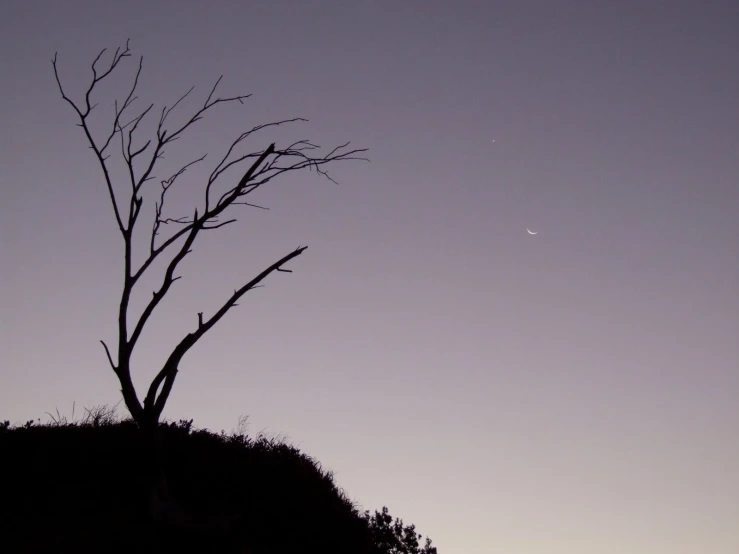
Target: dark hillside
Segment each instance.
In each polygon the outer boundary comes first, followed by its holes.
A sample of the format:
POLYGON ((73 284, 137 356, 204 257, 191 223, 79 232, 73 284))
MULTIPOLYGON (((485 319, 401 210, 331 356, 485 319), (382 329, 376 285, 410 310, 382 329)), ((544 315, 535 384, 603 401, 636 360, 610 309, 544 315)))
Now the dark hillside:
POLYGON ((241 434, 227 435, 191 429, 191 422, 164 423, 159 426, 166 476, 166 489, 152 467, 153 452, 134 423, 97 420, 91 423, 12 426, 0 425, 0 453, 5 481, 2 494, 2 552, 178 552, 215 552, 284 553, 292 552, 367 553, 390 552, 388 538, 398 537, 398 552, 420 552, 412 528, 392 533, 392 522, 378 513, 372 518, 360 513, 316 461, 286 443, 261 436, 253 439, 241 434), (400 543, 409 541, 417 546, 402 547, 400 543))

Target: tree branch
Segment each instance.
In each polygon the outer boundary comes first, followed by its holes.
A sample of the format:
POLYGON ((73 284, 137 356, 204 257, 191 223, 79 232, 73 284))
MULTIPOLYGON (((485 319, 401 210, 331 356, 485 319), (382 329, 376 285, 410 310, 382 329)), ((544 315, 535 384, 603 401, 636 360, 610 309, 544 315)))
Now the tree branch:
POLYGON ((155 253, 155 238, 158 234, 159 228, 161 223, 167 224, 171 222, 182 223, 191 223, 181 218, 173 219, 169 218, 165 219, 162 218, 162 211, 166 193, 180 175, 181 175, 191 166, 205 159, 206 155, 203 156, 182 166, 178 171, 167 179, 161 181, 161 185, 162 189, 159 202, 155 202, 155 214, 154 223, 151 235, 150 246, 150 256, 156 257, 159 252, 155 253))
POLYGON ((100 340, 100 341, 103 346, 108 360, 110 364, 112 369, 117 373, 118 370, 113 360, 109 349, 106 343, 102 340, 100 340))
POLYGON ((58 73, 56 52, 52 62, 56 81, 63 99, 70 104, 77 114, 80 120, 80 125, 83 129, 90 145, 90 147, 94 152, 102 168, 118 226, 121 233, 125 233, 125 229, 116 200, 107 166, 101 150, 97 146, 91 135, 86 119, 92 109, 90 106, 90 95, 96 83, 108 75, 115 67, 122 57, 129 55, 127 46, 125 52, 119 55, 117 50, 112 64, 109 70, 99 77, 96 75, 95 64, 105 51, 105 49, 100 53, 93 63, 93 80, 86 93, 85 99, 87 110, 83 113, 73 101, 65 94, 58 73))
POLYGON ((226 164, 226 161, 230 156, 236 146, 254 133, 267 127, 278 126, 283 124, 301 121, 306 122, 309 120, 302 118, 293 118, 260 125, 254 127, 249 131, 243 133, 236 139, 232 142, 225 155, 210 175, 206 187, 206 210, 208 209, 210 196, 210 189, 213 184, 224 171, 246 159, 252 157, 256 157, 259 155, 253 153, 242 156, 226 164))
POLYGON ((163 409, 174 382, 180 361, 190 348, 228 312, 245 293, 254 288, 273 271, 290 271, 281 269, 281 266, 298 256, 307 249, 307 246, 298 248, 270 266, 250 281, 235 291, 214 315, 206 321, 203 321, 202 313, 199 314, 198 327, 195 332, 187 334, 174 349, 160 371, 152 382, 145 398, 144 405, 153 407, 158 418, 163 409), (159 396, 155 399, 158 389, 164 380, 164 386, 159 396))
POLYGON ((202 223, 198 218, 197 210, 196 210, 189 233, 182 247, 169 263, 162 284, 159 289, 153 293, 153 296, 142 313, 128 341, 128 349, 133 349, 146 323, 154 310, 164 297, 171 286, 180 277, 174 277, 174 272, 178 265, 191 250, 190 249, 197 235, 201 228, 202 223))

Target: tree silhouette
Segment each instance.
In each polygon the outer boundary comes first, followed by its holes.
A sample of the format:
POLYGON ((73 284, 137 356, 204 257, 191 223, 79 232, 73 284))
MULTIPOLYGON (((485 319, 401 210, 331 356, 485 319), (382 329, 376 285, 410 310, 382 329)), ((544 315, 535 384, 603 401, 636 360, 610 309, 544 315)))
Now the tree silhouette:
POLYGON ((194 86, 171 106, 162 108, 154 137, 134 146, 134 136, 144 118, 153 111, 154 103, 133 117, 130 113, 143 64, 142 55, 131 89, 122 104, 115 101, 115 111, 109 134, 96 142, 89 125, 89 117, 98 104, 91 104, 91 97, 96 86, 115 70, 123 58, 131 56, 127 40, 125 49, 117 48, 107 69, 98 70, 97 66, 106 49, 102 50, 92 63, 92 78, 81 105, 75 104, 65 93, 59 76, 56 53, 52 62, 55 77, 63 99, 72 107, 101 168, 117 225, 124 242, 124 265, 123 286, 118 313, 117 354, 113 354, 105 341, 101 341, 109 362, 119 381, 124 402, 139 427, 156 428, 175 380, 179 365, 184 356, 237 302, 245 293, 257 287, 272 272, 291 272, 283 266, 304 252, 307 247, 298 247, 237 288, 229 298, 208 317, 198 312, 197 327, 177 343, 151 383, 141 403, 131 377, 131 360, 133 352, 151 316, 179 276, 175 274, 180 263, 190 252, 201 233, 217 229, 236 221, 231 214, 235 205, 258 207, 243 198, 282 174, 305 169, 314 169, 333 182, 322 166, 336 161, 366 159, 356 156, 367 149, 348 150, 348 142, 321 156, 312 153, 320 147, 307 140, 300 140, 280 149, 273 142, 265 150, 239 155, 235 150, 244 140, 266 128, 308 120, 301 118, 286 119, 258 125, 240 134, 232 143, 204 183, 202 205, 190 215, 174 218, 163 216, 163 207, 167 193, 188 168, 204 160, 204 156, 186 163, 161 183, 159 198, 155 203, 147 257, 141 265, 134 266, 134 228, 140 224, 144 190, 154 177, 154 170, 166 147, 179 138, 208 112, 219 104, 241 103, 251 95, 226 97, 214 96, 222 75, 216 82, 204 103, 183 125, 171 130, 164 126, 172 111, 192 92, 194 86), (170 258, 159 286, 135 321, 130 325, 130 302, 134 288, 156 260, 170 258), (111 145, 118 138, 129 181, 124 194, 115 187, 107 161, 111 145), (221 195, 214 193, 214 185, 227 169, 236 167, 245 168, 242 178, 221 195), (162 225, 180 225, 179 229, 165 239, 158 239, 162 225))

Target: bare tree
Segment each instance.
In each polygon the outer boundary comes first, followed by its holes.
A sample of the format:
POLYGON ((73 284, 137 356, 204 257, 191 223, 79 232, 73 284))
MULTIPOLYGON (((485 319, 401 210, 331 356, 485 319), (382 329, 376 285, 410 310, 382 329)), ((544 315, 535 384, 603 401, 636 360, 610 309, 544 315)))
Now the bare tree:
POLYGON ((98 103, 92 104, 91 96, 96 86, 114 71, 123 58, 131 56, 127 40, 125 48, 116 50, 109 65, 103 69, 96 67, 106 50, 101 51, 92 64, 92 79, 85 93, 84 102, 77 106, 65 93, 59 77, 56 53, 52 61, 55 77, 63 99, 74 109, 91 148, 100 164, 118 228, 124 240, 124 266, 123 285, 118 314, 117 356, 101 339, 109 363, 119 380, 124 401, 134 420, 142 427, 156 427, 170 393, 183 357, 237 302, 246 292, 257 287, 271 272, 290 272, 284 265, 301 254, 308 247, 299 247, 281 258, 238 288, 209 318, 198 312, 197 328, 177 343, 152 381, 141 403, 131 379, 131 356, 148 321, 179 275, 175 275, 179 264, 191 252, 198 235, 235 222, 236 218, 221 219, 237 205, 260 207, 245 201, 244 197, 260 188, 277 176, 302 169, 316 169, 320 174, 333 181, 321 167, 335 161, 366 159, 356 156, 367 149, 348 150, 348 142, 321 156, 312 153, 320 147, 307 140, 300 140, 280 149, 273 142, 265 150, 238 155, 237 146, 262 129, 306 120, 302 118, 287 119, 258 125, 240 134, 232 143, 204 183, 203 207, 189 216, 170 218, 163 216, 163 206, 169 190, 188 168, 204 160, 205 155, 182 165, 179 170, 161 181, 160 197, 154 203, 154 215, 147 247, 148 256, 138 268, 133 265, 133 230, 140 221, 144 190, 155 177, 154 170, 166 147, 179 138, 210 110, 220 104, 241 103, 251 95, 227 97, 214 96, 222 75, 216 82, 204 103, 183 125, 171 130, 164 126, 172 111, 192 92, 194 86, 170 107, 164 106, 160 114, 155 136, 134 147, 134 136, 144 118, 153 111, 153 103, 135 115, 130 114, 143 64, 142 56, 131 88, 122 104, 115 101, 114 117, 108 135, 99 140, 93 138, 88 119, 98 103), (129 307, 134 288, 153 263, 165 253, 171 257, 159 286, 133 324, 129 307), (125 194, 115 188, 107 161, 110 147, 118 140, 128 174, 125 194), (220 196, 214 192, 214 185, 227 169, 241 165, 244 169, 243 177, 220 196), (179 224, 178 230, 165 239, 158 239, 162 225, 179 224))

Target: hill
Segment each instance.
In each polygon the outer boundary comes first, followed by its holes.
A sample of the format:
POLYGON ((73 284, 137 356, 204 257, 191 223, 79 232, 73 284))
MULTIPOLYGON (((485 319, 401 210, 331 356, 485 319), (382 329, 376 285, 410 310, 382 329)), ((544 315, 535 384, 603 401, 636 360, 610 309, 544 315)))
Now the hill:
POLYGON ((156 430, 156 440, 141 431, 132 420, 117 421, 103 410, 76 424, 57 419, 51 424, 0 425, 0 454, 4 471, 0 552, 36 552, 218 553, 274 554, 300 552, 370 554, 436 554, 429 541, 421 548, 414 527, 392 519, 387 512, 361 513, 317 461, 287 443, 260 435, 253 439, 241 433, 228 434, 192 429, 192 421, 162 422, 156 430))

